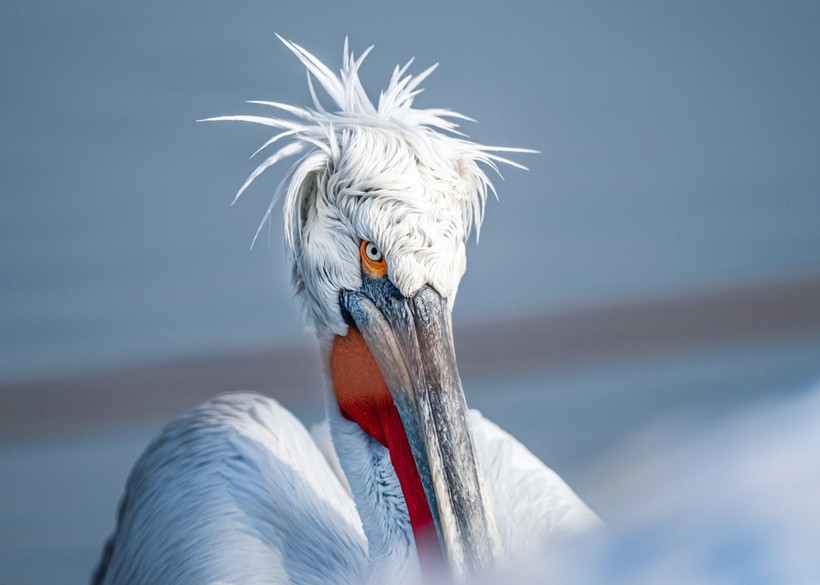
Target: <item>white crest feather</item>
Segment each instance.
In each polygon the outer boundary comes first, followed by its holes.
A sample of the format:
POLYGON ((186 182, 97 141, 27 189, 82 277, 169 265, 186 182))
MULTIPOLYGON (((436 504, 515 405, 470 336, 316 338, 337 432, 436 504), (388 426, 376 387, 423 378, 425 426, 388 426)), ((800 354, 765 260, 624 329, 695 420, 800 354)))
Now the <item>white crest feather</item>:
POLYGON ((477 163, 485 165, 498 173, 497 162, 520 168, 526 167, 497 154, 501 152, 533 153, 533 150, 482 145, 471 141, 459 131, 455 120, 474 120, 459 113, 441 108, 419 109, 413 107, 414 98, 422 91, 420 85, 437 67, 437 63, 415 76, 407 73, 413 60, 395 68, 387 86, 380 94, 377 107, 369 98, 357 74, 372 45, 356 58, 345 40, 342 68, 337 76, 315 56, 300 46, 276 35, 306 67, 313 108, 305 108, 273 101, 254 100, 248 103, 275 108, 294 118, 247 115, 215 116, 201 121, 234 121, 254 123, 282 130, 266 142, 255 152, 254 156, 281 140, 291 141, 257 166, 238 191, 234 200, 238 199, 260 174, 283 159, 303 153, 280 184, 253 241, 270 219, 272 210, 279 197, 284 194, 285 233, 286 243, 291 255, 296 254, 299 244, 299 202, 304 193, 302 182, 314 171, 330 168, 339 157, 341 137, 346 130, 367 126, 395 132, 398 137, 406 138, 416 135, 433 136, 450 151, 453 159, 461 158, 472 162, 470 181, 471 191, 465 210, 465 225, 480 229, 488 191, 496 194, 492 181, 477 163), (319 100, 312 79, 316 80, 335 105, 327 110, 319 100))

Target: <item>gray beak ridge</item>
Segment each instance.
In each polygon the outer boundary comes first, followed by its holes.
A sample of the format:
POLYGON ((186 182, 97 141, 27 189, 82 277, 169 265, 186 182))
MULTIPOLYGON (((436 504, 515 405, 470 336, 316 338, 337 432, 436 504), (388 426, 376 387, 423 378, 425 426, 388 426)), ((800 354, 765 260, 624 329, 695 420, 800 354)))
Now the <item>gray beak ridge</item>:
POLYGON ((342 305, 363 336, 380 369, 400 416, 433 518, 444 554, 457 580, 494 571, 501 559, 500 540, 471 431, 464 394, 456 362, 448 302, 428 285, 409 298, 402 296, 392 283, 384 279, 366 279, 362 289, 342 292, 342 305))

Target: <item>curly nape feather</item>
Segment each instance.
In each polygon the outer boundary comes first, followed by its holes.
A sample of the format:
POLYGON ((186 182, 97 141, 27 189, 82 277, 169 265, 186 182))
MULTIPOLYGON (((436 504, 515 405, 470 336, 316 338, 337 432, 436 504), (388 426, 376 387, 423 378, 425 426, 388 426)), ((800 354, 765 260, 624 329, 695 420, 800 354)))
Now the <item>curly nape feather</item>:
POLYGON ((395 68, 387 86, 380 94, 377 106, 369 99, 357 72, 373 47, 368 48, 356 59, 345 39, 342 68, 337 76, 315 56, 300 46, 276 35, 305 66, 313 107, 305 108, 272 101, 253 100, 248 103, 276 108, 294 118, 247 115, 218 116, 199 121, 241 121, 268 126, 281 131, 263 144, 254 154, 264 151, 281 140, 291 141, 260 163, 242 185, 235 197, 235 202, 260 174, 283 159, 308 151, 290 169, 278 187, 254 237, 254 243, 262 229, 269 222, 274 206, 284 192, 285 239, 291 258, 296 258, 300 247, 302 202, 307 193, 307 182, 312 173, 338 169, 345 133, 366 128, 381 129, 394 135, 397 140, 412 141, 416 148, 426 149, 435 141, 435 151, 445 150, 451 160, 459 161, 459 170, 466 184, 466 200, 463 207, 465 238, 473 225, 478 235, 483 219, 488 190, 495 194, 493 183, 479 164, 487 166, 500 175, 497 162, 523 169, 527 168, 496 153, 503 152, 533 153, 528 149, 489 146, 473 142, 460 132, 455 120, 474 121, 468 117, 447 109, 435 108, 421 109, 413 108, 414 98, 424 90, 419 85, 436 69, 437 63, 415 76, 406 73, 414 60, 395 68), (335 111, 325 110, 315 90, 312 78, 316 80, 335 105, 335 111))

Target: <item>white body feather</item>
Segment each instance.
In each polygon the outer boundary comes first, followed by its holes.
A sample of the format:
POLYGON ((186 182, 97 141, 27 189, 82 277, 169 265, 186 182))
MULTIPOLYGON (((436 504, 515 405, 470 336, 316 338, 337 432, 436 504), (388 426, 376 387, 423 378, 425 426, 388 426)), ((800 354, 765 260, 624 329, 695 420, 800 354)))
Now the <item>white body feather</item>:
MULTIPOLYGON (((145 451, 132 471, 120 509, 118 528, 111 540, 96 582, 101 585, 286 584, 415 583, 420 574, 409 518, 388 451, 351 422, 340 419, 313 434, 324 438, 332 427, 337 450, 325 455, 303 425, 275 401, 256 394, 240 393, 219 396, 170 423, 145 451), (336 454, 342 463, 352 494, 334 470, 336 454)), ((544 465, 519 442, 472 410, 471 422, 502 537, 502 543, 512 561, 528 557, 549 544, 550 539, 595 528, 600 521, 553 471, 544 465)), ((319 439, 327 450, 331 442, 319 439)))

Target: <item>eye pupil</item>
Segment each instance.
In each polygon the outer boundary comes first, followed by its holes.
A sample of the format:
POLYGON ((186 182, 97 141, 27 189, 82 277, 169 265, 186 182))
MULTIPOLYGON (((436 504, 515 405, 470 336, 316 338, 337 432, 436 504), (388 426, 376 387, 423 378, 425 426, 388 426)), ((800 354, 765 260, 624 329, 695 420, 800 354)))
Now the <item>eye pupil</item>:
POLYGON ((374 261, 381 261, 382 255, 378 248, 372 242, 367 246, 366 250, 368 258, 374 261))

